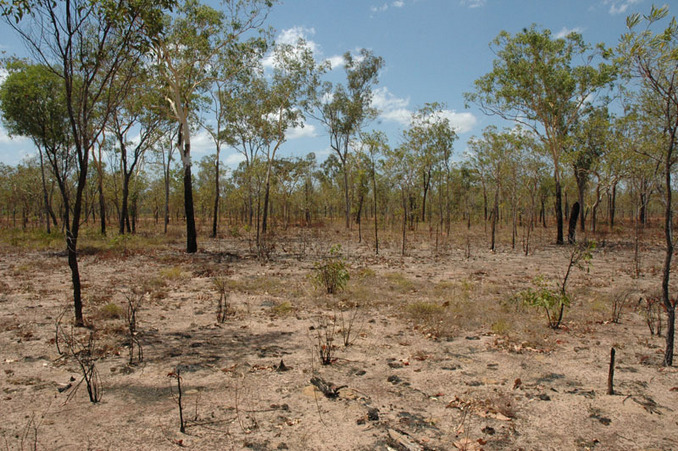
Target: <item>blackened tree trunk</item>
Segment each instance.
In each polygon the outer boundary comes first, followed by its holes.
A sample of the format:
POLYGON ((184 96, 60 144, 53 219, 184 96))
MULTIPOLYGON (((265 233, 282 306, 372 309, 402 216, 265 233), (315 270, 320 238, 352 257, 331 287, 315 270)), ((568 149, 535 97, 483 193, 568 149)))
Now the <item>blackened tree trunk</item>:
POLYGON ((612 186, 611 192, 608 194, 609 224, 610 232, 614 228, 616 208, 616 199, 617 183, 615 182, 612 186))
POLYGON ((123 176, 122 197, 120 218, 119 227, 119 234, 124 235, 126 228, 128 233, 131 233, 131 230, 129 220, 129 190, 130 174, 128 174, 126 170, 123 166, 123 176))
POLYGON ((572 207, 571 213, 569 218, 568 237, 568 244, 576 244, 576 229, 579 216, 582 213, 579 202, 575 202, 572 207))
POLYGON ((555 209, 557 224, 557 237, 556 244, 560 245, 564 244, 564 231, 562 203, 562 189, 560 179, 557 177, 555 181, 555 209))
POLYGON ((218 231, 219 210, 220 192, 220 150, 218 146, 217 148, 216 158, 215 165, 215 197, 213 209, 213 217, 212 232, 211 237, 216 239, 218 231))
POLYGON ((670 280, 671 265, 674 249, 672 211, 672 179, 671 175, 673 168, 673 156, 678 128, 678 124, 672 128, 670 143, 665 158, 665 195, 666 199, 665 206, 665 220, 664 227, 666 246, 665 256, 662 277, 662 301, 667 314, 666 348, 663 362, 664 366, 672 366, 673 362, 675 326, 675 315, 676 301, 670 298, 670 288, 669 284, 670 280))
POLYGON ((184 189, 185 211, 187 226, 187 253, 193 253, 197 252, 197 233, 195 221, 192 184, 191 165, 189 164, 184 166, 184 189))

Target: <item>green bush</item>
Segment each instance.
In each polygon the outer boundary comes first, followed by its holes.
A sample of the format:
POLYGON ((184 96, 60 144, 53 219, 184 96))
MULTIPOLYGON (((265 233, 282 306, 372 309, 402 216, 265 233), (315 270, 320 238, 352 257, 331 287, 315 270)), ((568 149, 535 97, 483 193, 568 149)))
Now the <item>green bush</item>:
POLYGON ((100 311, 103 318, 108 319, 118 319, 122 318, 124 313, 123 308, 118 305, 114 303, 108 303, 102 307, 100 311))
POLYGON ((518 293, 515 298, 527 306, 543 309, 547 317, 549 328, 557 329, 561 323, 564 308, 570 305, 570 299, 569 295, 561 290, 555 290, 549 287, 548 283, 543 276, 537 276, 533 281, 535 288, 529 288, 518 293))
POLYGON ((330 249, 329 256, 323 259, 323 261, 315 263, 311 279, 315 287, 325 289, 328 294, 333 294, 338 293, 344 290, 350 278, 348 268, 344 260, 340 255, 341 249, 341 245, 335 245, 330 249))

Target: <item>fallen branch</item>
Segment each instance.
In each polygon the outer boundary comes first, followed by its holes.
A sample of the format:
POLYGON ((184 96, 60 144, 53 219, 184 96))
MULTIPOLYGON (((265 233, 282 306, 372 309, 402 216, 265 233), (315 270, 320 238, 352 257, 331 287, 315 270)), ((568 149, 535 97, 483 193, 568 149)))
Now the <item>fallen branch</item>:
POLYGON ((327 398, 334 399, 339 396, 339 390, 349 387, 346 385, 338 386, 330 382, 328 382, 318 377, 315 376, 311 378, 310 382, 320 390, 327 398))

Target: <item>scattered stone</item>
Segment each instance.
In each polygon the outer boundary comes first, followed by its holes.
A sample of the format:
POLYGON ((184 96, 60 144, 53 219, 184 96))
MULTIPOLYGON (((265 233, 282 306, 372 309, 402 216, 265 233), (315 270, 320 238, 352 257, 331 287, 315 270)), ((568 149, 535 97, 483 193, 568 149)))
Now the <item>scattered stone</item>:
POLYGON ((494 435, 496 431, 495 430, 493 427, 489 426, 485 426, 481 431, 486 434, 489 435, 494 435))
POLYGON ((395 385, 403 381, 402 380, 402 379, 396 375, 392 375, 387 378, 387 381, 395 385))
POLYGON ((283 359, 281 359, 280 364, 276 367, 276 371, 281 372, 289 371, 290 368, 285 365, 283 359))
POLYGON ((556 380, 565 378, 565 374, 554 373, 550 373, 548 374, 543 376, 538 379, 537 379, 536 383, 539 384, 554 382, 556 380))

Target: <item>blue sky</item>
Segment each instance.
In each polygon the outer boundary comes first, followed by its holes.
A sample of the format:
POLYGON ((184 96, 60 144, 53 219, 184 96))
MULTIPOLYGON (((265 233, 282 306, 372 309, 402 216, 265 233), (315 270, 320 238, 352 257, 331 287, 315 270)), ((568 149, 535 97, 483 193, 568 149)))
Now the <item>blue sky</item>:
MULTIPOLYGON (((455 154, 458 159, 465 153, 467 140, 472 136, 481 134, 484 127, 496 121, 472 107, 466 110, 462 94, 473 89, 473 82, 491 69, 494 56, 487 44, 502 30, 515 33, 534 23, 553 32, 555 36, 575 30, 581 33, 586 41, 592 44, 602 42, 614 47, 625 30, 625 18, 633 12, 648 13, 652 4, 649 0, 284 0, 275 5, 269 16, 268 24, 276 30, 277 39, 291 41, 303 36, 313 48, 317 59, 336 61, 344 52, 367 48, 386 60, 374 97, 374 103, 382 112, 377 120, 369 124, 366 128, 382 130, 388 134, 390 145, 398 145, 401 131, 407 127, 409 115, 428 102, 441 102, 447 105, 447 116, 458 131, 459 139, 455 144, 455 154)), ((321 161, 329 152, 329 140, 321 125, 310 122, 303 129, 291 131, 280 155, 287 156, 315 152, 321 161)), ((25 139, 10 139, 0 127, 0 162, 13 165, 34 151, 31 142, 25 139)), ((7 25, 0 23, 0 50, 9 55, 25 53, 22 44, 13 37, 7 25)), ((207 135, 199 133, 193 144, 195 161, 213 151, 207 135)), ((237 152, 228 149, 222 159, 231 166, 240 160, 237 152)), ((336 66, 331 77, 342 77, 343 69, 336 66)))

